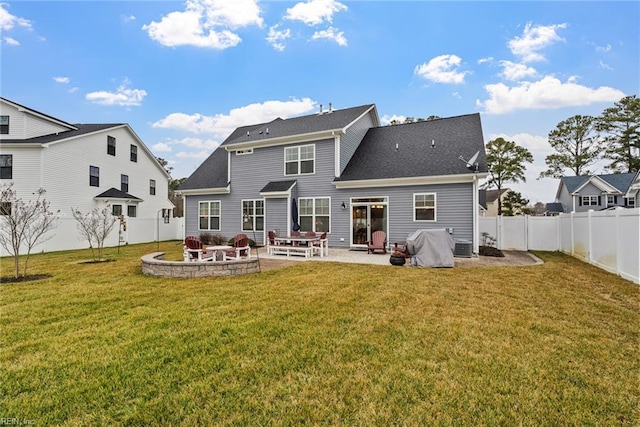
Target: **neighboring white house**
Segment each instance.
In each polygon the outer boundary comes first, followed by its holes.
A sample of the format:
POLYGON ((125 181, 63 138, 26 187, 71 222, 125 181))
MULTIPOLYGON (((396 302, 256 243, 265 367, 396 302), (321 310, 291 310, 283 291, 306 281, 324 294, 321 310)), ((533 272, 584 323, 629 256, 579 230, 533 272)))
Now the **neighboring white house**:
MULTIPOLYGON (((132 240, 127 231, 120 233, 120 242, 154 241, 160 232, 157 218, 162 216, 162 209, 173 209, 173 205, 168 199, 168 188, 170 177, 142 141, 128 124, 71 124, 0 97, 0 184, 13 182, 17 195, 27 201, 38 188, 46 189, 45 197, 51 204, 51 210, 58 211, 62 221, 72 218, 72 209, 76 208, 85 213, 107 201, 116 215, 123 214, 127 221, 131 220, 136 226, 132 240)), ((47 246, 46 250, 59 250, 87 246, 78 243, 77 239, 67 236, 59 244, 47 246)))
POLYGON ((494 217, 498 215, 498 198, 499 196, 504 210, 504 200, 506 196, 511 190, 508 188, 504 188, 500 190, 486 190, 486 210, 483 216, 490 217, 494 217))

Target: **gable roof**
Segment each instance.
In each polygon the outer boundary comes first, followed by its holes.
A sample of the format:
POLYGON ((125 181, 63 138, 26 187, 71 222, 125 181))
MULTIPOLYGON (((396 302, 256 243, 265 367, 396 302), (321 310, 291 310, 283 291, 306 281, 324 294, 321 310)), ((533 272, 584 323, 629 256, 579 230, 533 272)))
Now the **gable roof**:
POLYGON ((0 100, 14 107, 23 112, 29 113, 40 117, 52 122, 71 128, 76 127, 73 125, 68 123, 57 118, 41 112, 25 106, 0 96, 0 100))
POLYGON ((345 168, 342 174, 336 181, 349 181, 379 179, 441 176, 473 173, 460 158, 469 159, 478 151, 477 172, 486 173, 487 168, 483 137, 479 114, 473 114, 398 125, 370 128, 365 135, 361 143, 345 168))
POLYGON ((6 139, 0 140, 0 144, 44 144, 58 141, 103 130, 117 127, 126 126, 126 124, 120 123, 114 123, 110 124, 73 124, 74 129, 62 132, 25 139, 6 139))
POLYGON ((550 203, 546 203, 545 206, 545 211, 551 213, 564 213, 564 207, 562 203, 556 202, 552 202, 550 203))
POLYGON ((142 201, 143 200, 139 198, 117 189, 113 187, 94 197, 96 199, 122 199, 142 201))
POLYGON ((486 195, 486 199, 487 203, 492 203, 496 201, 498 197, 499 193, 501 195, 511 190, 508 188, 502 188, 504 189, 496 190, 498 189, 492 190, 487 190, 486 195))
POLYGON ((594 179, 598 179, 603 181, 607 184, 615 189, 620 193, 625 193, 634 178, 635 173, 621 173, 619 174, 589 175, 587 176, 576 176, 562 177, 560 183, 558 193, 563 184, 565 185, 569 194, 572 194, 579 190, 589 182, 594 182, 594 179))
POLYGON ((302 135, 335 130, 342 130, 347 127, 358 118, 367 112, 375 108, 375 104, 367 104, 365 105, 302 116, 285 119, 277 118, 269 122, 239 127, 220 145, 224 147, 253 142, 275 140, 279 138, 302 135))

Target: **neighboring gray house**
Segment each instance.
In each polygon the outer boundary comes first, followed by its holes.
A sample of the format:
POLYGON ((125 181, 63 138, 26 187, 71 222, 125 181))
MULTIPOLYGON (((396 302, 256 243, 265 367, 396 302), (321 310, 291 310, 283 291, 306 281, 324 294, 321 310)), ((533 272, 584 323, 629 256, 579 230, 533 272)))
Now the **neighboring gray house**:
POLYGON ((637 206, 634 197, 627 197, 626 193, 635 177, 636 173, 622 173, 618 174, 561 177, 556 196, 556 203, 561 203, 564 212, 585 212, 589 210, 600 210, 617 206, 633 208, 637 206))
POLYGON ((198 235, 204 232, 230 237, 242 232, 264 244, 267 230, 276 230, 279 235, 287 235, 298 223, 302 231, 328 232, 329 246, 364 247, 374 231, 382 230, 387 233, 389 243, 403 241, 417 229, 449 228, 454 238, 473 242, 476 253, 478 244, 478 181, 488 175, 479 113, 408 124, 381 127, 375 104, 355 107, 247 126, 236 129, 196 170, 178 189, 184 195, 185 235, 198 235))
POLYGON ((631 204, 636 207, 640 207, 640 170, 635 175, 635 176, 626 192, 625 197, 629 200, 627 201, 632 201, 631 204))

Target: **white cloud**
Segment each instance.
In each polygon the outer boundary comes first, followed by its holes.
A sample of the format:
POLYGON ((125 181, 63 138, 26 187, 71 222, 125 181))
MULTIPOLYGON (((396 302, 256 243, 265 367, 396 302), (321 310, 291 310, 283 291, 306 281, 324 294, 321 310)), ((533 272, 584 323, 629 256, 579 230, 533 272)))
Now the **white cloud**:
POLYGON ((311 38, 313 40, 318 40, 325 39, 335 41, 338 45, 343 46, 347 46, 347 40, 344 36, 344 32, 338 30, 332 27, 330 27, 325 30, 319 31, 315 31, 311 38))
POLYGON ((394 115, 383 115, 380 120, 380 123, 384 126, 389 125, 393 120, 397 121, 401 123, 403 123, 406 118, 406 116, 393 114, 394 115))
POLYGON ((130 83, 128 79, 125 79, 123 83, 117 88, 115 92, 100 91, 88 93, 84 96, 87 100, 93 103, 104 105, 133 106, 137 106, 141 105, 142 101, 147 94, 146 90, 134 89, 129 89, 130 83))
POLYGON ((599 68, 605 69, 608 70, 613 71, 613 68, 609 65, 605 63, 601 60, 599 62, 599 68))
POLYGON ((260 9, 257 4, 257 0, 186 0, 185 11, 178 11, 169 13, 158 22, 153 21, 149 24, 142 27, 152 39, 165 46, 173 47, 185 45, 207 48, 224 49, 236 46, 241 42, 240 36, 229 30, 252 25, 262 27, 264 22, 260 15, 260 9))
POLYGON ((571 106, 583 106, 599 102, 616 102, 626 95, 619 90, 604 86, 594 89, 576 83, 575 77, 571 77, 564 83, 552 76, 547 76, 537 82, 522 82, 518 86, 510 87, 502 83, 485 85, 485 89, 489 95, 489 99, 483 101, 477 100, 477 107, 484 107, 486 113, 503 114, 522 109, 550 109, 571 106))
POLYGON ((78 91, 79 89, 79 87, 74 87, 70 89, 69 88, 68 93, 74 93, 78 91))
POLYGON ((596 46, 596 50, 597 52, 606 53, 610 51, 611 51, 612 47, 610 44, 605 45, 607 46, 596 46))
POLYGON ((193 114, 173 113, 154 123, 152 127, 178 130, 198 134, 211 134, 216 138, 224 139, 238 127, 251 124, 255 124, 270 121, 278 117, 286 118, 310 112, 315 109, 316 102, 308 98, 294 99, 287 101, 266 101, 262 103, 256 103, 233 109, 227 114, 219 114, 212 116, 208 116, 197 113, 193 114))
POLYGON ((13 46, 19 46, 20 44, 17 40, 11 37, 4 37, 3 40, 5 44, 13 46))
POLYGON ((123 22, 127 23, 132 22, 136 20, 136 17, 133 15, 129 15, 127 16, 123 16, 122 18, 123 22))
POLYGON ((10 14, 5 8, 8 4, 4 3, 0 3, 0 30, 5 31, 12 30, 15 26, 20 27, 28 29, 32 29, 32 25, 30 21, 26 19, 10 14))
POLYGON ((520 80, 526 77, 534 77, 537 75, 537 71, 533 68, 523 64, 514 63, 510 61, 502 60, 499 64, 504 68, 501 74, 506 80, 516 81, 520 80))
POLYGON ((478 64, 489 63, 493 61, 495 59, 492 57, 488 57, 486 58, 482 58, 477 61, 478 64))
POLYGON ((67 84, 70 82, 70 78, 66 77, 59 76, 57 77, 53 77, 53 80, 58 83, 63 84, 67 84))
POLYGON ((567 28, 566 24, 561 24, 545 26, 534 26, 530 23, 527 23, 521 37, 516 37, 508 42, 508 46, 513 54, 519 57, 525 62, 540 61, 545 59, 540 51, 556 42, 565 40, 557 34, 557 30, 567 28))
POLYGON ((310 26, 314 25, 318 25, 324 22, 332 22, 334 14, 348 9, 346 5, 334 0, 310 0, 306 2, 300 2, 292 7, 287 9, 284 19, 300 21, 310 26))
POLYGON ((461 63, 461 58, 455 55, 442 55, 431 59, 428 63, 424 63, 415 67, 414 73, 428 80, 438 83, 446 83, 459 84, 464 82, 465 75, 469 72, 460 72, 458 69, 461 63))
POLYGON ((171 146, 167 143, 156 143, 151 147, 153 152, 155 153, 160 152, 171 152, 172 150, 171 146))
POLYGON ((288 29, 282 31, 278 30, 279 24, 270 27, 266 39, 272 47, 278 51, 282 51, 286 48, 283 42, 291 36, 291 31, 288 29))

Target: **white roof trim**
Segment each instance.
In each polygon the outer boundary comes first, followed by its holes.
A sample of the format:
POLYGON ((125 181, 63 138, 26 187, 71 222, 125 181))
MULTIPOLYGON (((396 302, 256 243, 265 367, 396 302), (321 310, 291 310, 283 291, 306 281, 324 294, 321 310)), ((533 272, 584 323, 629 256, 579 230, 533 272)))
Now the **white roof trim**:
MULTIPOLYGON (((342 133, 346 133, 346 130, 351 126, 358 121, 363 117, 368 114, 373 110, 375 110, 375 105, 372 105, 372 106, 355 119, 351 122, 346 125, 342 130, 342 133)), ((378 116, 376 113, 374 116, 375 120, 374 121, 374 127, 378 127, 380 126, 378 116)))
POLYGON ((343 133, 341 129, 333 129, 331 130, 326 130, 302 134, 291 135, 255 141, 251 141, 228 144, 223 146, 229 152, 251 148, 255 148, 275 146, 296 143, 300 143, 325 139, 333 139, 335 135, 343 133))
POLYGON ((17 104, 7 99, 4 99, 1 101, 15 108, 20 112, 26 113, 37 117, 47 121, 67 128, 71 130, 77 130, 77 128, 69 123, 63 121, 59 119, 43 114, 45 113, 40 113, 27 107, 17 104))
POLYGON ((633 180, 625 194, 625 197, 629 198, 631 197, 635 197, 640 191, 640 171, 638 172, 637 172, 633 180))
POLYGON ((590 183, 597 187, 600 190, 605 193, 614 193, 619 194, 621 190, 619 190, 597 176, 593 175, 587 180, 572 193, 572 195, 579 195, 579 193, 584 187, 590 183))
POLYGON ((230 194, 230 186, 225 187, 209 188, 198 189, 194 189, 182 190, 176 192, 186 196, 204 195, 217 194, 230 194))
POLYGON ((485 178, 488 175, 485 173, 469 174, 449 175, 395 178, 391 178, 350 181, 335 181, 334 184, 337 189, 384 187, 419 185, 447 184, 462 183, 472 183, 475 176, 479 179, 485 178))

